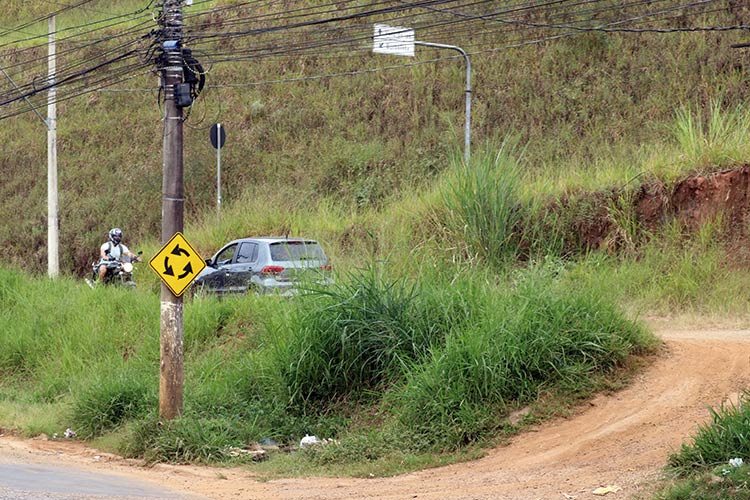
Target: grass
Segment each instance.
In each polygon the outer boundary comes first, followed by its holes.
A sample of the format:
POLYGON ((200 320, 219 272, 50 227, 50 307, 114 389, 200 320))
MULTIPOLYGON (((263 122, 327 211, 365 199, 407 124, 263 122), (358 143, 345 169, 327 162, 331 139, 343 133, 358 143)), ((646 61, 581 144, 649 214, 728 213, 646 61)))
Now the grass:
POLYGON ((711 421, 701 426, 689 444, 683 444, 678 452, 673 453, 669 459, 669 465, 678 475, 687 476, 695 470, 710 470, 718 466, 726 464, 730 459, 750 456, 750 445, 746 437, 748 420, 750 416, 750 407, 747 403, 747 394, 744 394, 736 404, 732 402, 723 404, 718 408, 711 408, 711 421))
POLYGON ((715 98, 710 105, 705 113, 699 110, 681 108, 676 114, 674 135, 684 156, 684 162, 700 170, 711 168, 741 164, 749 154, 746 138, 750 131, 750 115, 744 107, 740 105, 727 109, 723 107, 720 98, 715 98))
POLYGON ((464 450, 461 456, 474 456, 474 448, 492 440, 509 408, 535 403, 542 394, 559 392, 560 404, 590 395, 628 366, 628 360, 652 349, 654 338, 602 301, 562 287, 554 269, 515 272, 507 290, 485 287, 487 277, 470 270, 454 277, 426 269, 418 280, 390 275, 379 265, 340 277, 334 287, 310 292, 293 301, 270 297, 236 299, 196 298, 185 305, 186 405, 182 417, 164 426, 155 414, 158 398, 157 296, 149 291, 93 290, 78 282, 31 280, 16 272, 7 270, 5 295, 15 298, 1 309, 10 324, 29 323, 29 315, 54 287, 75 313, 58 319, 54 337, 34 338, 22 328, 5 331, 2 340, 16 347, 4 352, 3 368, 16 376, 4 379, 1 406, 12 417, 20 404, 33 408, 55 409, 54 418, 42 423, 49 434, 73 427, 83 439, 99 439, 126 455, 157 461, 212 463, 237 460, 231 452, 267 438, 291 447, 306 433, 340 439, 340 447, 309 457, 311 466, 351 459, 364 447, 371 450, 358 460, 391 471, 399 460, 417 466, 432 456, 439 463, 444 450, 464 450), (118 297, 102 322, 100 308, 90 306, 106 294, 118 297), (526 311, 523 315, 510 315, 507 311, 526 311), (440 440, 424 435, 427 428, 440 440))
MULTIPOLYGON (((223 229, 209 232, 198 244, 208 252, 236 234, 277 232, 287 228, 317 235, 340 234, 348 227, 329 222, 325 228, 316 227, 319 218, 288 220, 288 213, 315 211, 322 202, 349 222, 353 212, 366 221, 410 193, 429 191, 442 174, 453 170, 452 153, 462 148, 463 75, 453 61, 349 77, 242 88, 220 85, 279 79, 307 73, 333 74, 377 65, 369 53, 355 57, 268 61, 211 68, 208 89, 185 124, 185 227, 201 232, 204 221, 216 221, 215 151, 207 141, 208 116, 215 116, 228 130, 228 143, 223 152, 223 229), (251 218, 234 215, 260 205, 251 218)), ((693 119, 692 133, 713 135, 712 148, 743 135, 739 127, 733 139, 718 132, 729 128, 706 124, 710 102, 721 102, 720 113, 732 113, 736 104, 747 101, 747 87, 732 66, 734 33, 702 33, 671 37, 593 33, 548 44, 473 56, 476 91, 471 141, 498 152, 508 136, 524 146, 524 158, 514 160, 525 178, 537 179, 531 192, 559 199, 577 190, 596 191, 622 186, 638 175, 677 178, 696 168, 674 137, 675 110, 686 110, 677 119, 693 119)), ((58 121, 61 204, 61 266, 65 274, 82 276, 109 228, 124 226, 129 243, 151 248, 159 238, 161 206, 160 123, 155 94, 147 92, 99 92, 63 103, 58 121), (120 140, 111 141, 115 129, 120 140)), ((7 154, 0 166, 10 180, 1 187, 0 217, 17 222, 0 228, 0 240, 8 243, 4 262, 43 274, 46 227, 46 192, 36 180, 40 170, 20 167, 44 163, 46 139, 42 125, 32 112, 11 119, 12 125, 0 131, 7 154), (22 221, 13 215, 28 214, 22 221)), ((58 26, 100 19, 100 15, 144 8, 141 2, 122 1, 114 12, 97 1, 73 12, 81 17, 60 16, 58 26)), ((12 1, 6 26, 38 17, 50 8, 47 4, 12 1)), ((743 146, 736 144, 723 153, 712 154, 719 169, 743 158, 743 146)), ((730 10, 695 20, 718 25, 738 24, 730 10)), ((155 84, 150 74, 128 81, 126 87, 147 88, 155 84)), ((491 45, 502 46, 509 42, 498 32, 491 45)), ((59 67, 73 63, 65 60, 61 40, 59 67)), ((26 28, 45 32, 45 21, 26 28)), ((36 76, 13 73, 19 81, 36 76)), ((336 216, 327 208, 320 216, 336 216)))
POLYGON ((444 205, 449 214, 447 224, 449 230, 456 234, 455 239, 466 243, 470 259, 475 258, 488 265, 500 268, 505 264, 516 260, 520 254, 519 243, 520 239, 516 233, 522 217, 520 202, 520 173, 518 156, 509 144, 504 143, 496 154, 489 153, 466 164, 455 162, 456 170, 448 184, 444 205))
POLYGON ((711 410, 711 421, 701 426, 694 436, 677 451, 670 455, 668 465, 671 472, 677 479, 667 486, 655 496, 660 500, 686 500, 704 498, 738 499, 747 497, 747 492, 750 485, 750 467, 747 463, 747 458, 750 454, 747 437, 748 420, 750 419, 750 407, 747 403, 747 393, 743 393, 737 402, 729 402, 711 410))
MULTIPOLYGON (((671 36, 590 33, 545 44, 473 56, 476 95, 473 124, 474 157, 468 165, 460 162, 463 75, 452 61, 343 78, 239 88, 220 84, 284 79, 291 74, 352 72, 374 64, 369 57, 264 60, 212 68, 206 91, 185 126, 186 234, 206 258, 231 238, 252 234, 299 234, 321 240, 339 272, 336 286, 292 302, 265 298, 194 298, 185 306, 186 403, 183 417, 165 426, 154 413, 158 392, 158 278, 141 265, 137 292, 91 290, 80 282, 111 226, 125 226, 127 243, 151 256, 159 249, 161 184, 159 111, 152 93, 97 93, 61 104, 59 114, 62 256, 63 279, 45 281, 46 193, 38 180, 47 137, 31 112, 14 118, 0 132, 4 146, 0 209, 3 256, 0 287, 0 422, 28 435, 61 433, 67 427, 126 455, 154 461, 234 463, 234 450, 269 438, 291 448, 306 433, 337 438, 338 445, 283 455, 259 467, 270 477, 344 470, 354 475, 386 475, 478 456, 484 446, 519 429, 505 419, 514 408, 532 407, 531 420, 549 415, 624 380, 634 360, 655 342, 633 318, 651 315, 726 315, 747 322, 749 289, 728 252, 721 219, 690 235, 676 223, 647 233, 635 219, 631 201, 641 182, 657 180, 667 187, 688 174, 744 165, 748 158, 748 89, 729 46, 742 35, 706 32, 671 36), (226 127, 229 142, 223 152, 223 207, 219 215, 215 206, 215 153, 205 136, 212 116, 226 127), (586 248, 580 229, 604 216, 613 229, 603 249, 586 248)), ((743 492, 745 468, 732 469, 721 482, 709 480, 737 448, 736 436, 745 434, 744 408, 717 409, 715 422, 674 460, 689 462, 671 498, 727 497, 743 492)), ((113 10, 95 1, 83 17, 58 17, 58 28, 144 7, 140 2, 122 2, 113 10)), ((48 13, 48 4, 9 0, 7 26, 48 13)), ((729 9, 693 21, 719 25, 742 23, 741 14, 729 9)), ((44 19, 23 29, 31 36, 47 33, 44 19)), ((134 87, 153 87, 152 75, 128 81, 134 87)), ((499 33, 492 46, 509 42, 499 33)))

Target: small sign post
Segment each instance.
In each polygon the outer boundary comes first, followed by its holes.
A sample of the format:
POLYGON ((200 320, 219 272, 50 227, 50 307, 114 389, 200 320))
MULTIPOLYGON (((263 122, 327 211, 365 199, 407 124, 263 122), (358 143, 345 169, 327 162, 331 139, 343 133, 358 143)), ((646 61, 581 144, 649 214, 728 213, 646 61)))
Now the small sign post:
POLYGON ((210 140, 212 145, 217 151, 217 211, 220 212, 221 206, 221 150, 223 147, 226 140, 226 134, 225 129, 219 122, 212 125, 210 132, 210 140))

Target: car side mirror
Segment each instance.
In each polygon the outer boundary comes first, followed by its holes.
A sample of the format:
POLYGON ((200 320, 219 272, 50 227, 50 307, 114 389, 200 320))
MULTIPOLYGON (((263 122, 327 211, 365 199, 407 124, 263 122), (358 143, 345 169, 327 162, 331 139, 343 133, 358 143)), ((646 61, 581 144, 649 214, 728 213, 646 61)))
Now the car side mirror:
POLYGON ((207 266, 211 267, 215 267, 211 257, 207 259, 205 259, 205 262, 207 266))

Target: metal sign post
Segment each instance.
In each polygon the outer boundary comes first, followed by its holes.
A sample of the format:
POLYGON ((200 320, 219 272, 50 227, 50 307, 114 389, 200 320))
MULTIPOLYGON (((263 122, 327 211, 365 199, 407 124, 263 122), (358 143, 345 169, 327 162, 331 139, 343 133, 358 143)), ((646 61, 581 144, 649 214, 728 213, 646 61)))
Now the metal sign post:
POLYGON ((212 124, 210 131, 210 138, 212 146, 217 150, 217 212, 220 212, 221 206, 221 149, 223 148, 226 138, 225 128, 220 123, 212 124))
POLYGON ((469 55, 461 48, 457 46, 418 41, 415 38, 415 30, 407 28, 390 26, 383 24, 374 24, 373 52, 403 56, 415 56, 414 46, 417 45, 454 50, 459 52, 465 58, 466 66, 465 109, 465 143, 464 160, 468 164, 470 157, 471 127, 471 67, 469 55))

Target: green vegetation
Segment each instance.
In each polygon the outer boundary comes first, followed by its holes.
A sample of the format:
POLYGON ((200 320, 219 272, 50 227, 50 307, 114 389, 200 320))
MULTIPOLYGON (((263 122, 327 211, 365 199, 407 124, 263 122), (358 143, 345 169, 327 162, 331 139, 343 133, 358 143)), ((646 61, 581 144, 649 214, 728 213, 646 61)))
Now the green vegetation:
POLYGON ((712 418, 710 423, 702 425, 689 444, 683 444, 680 450, 669 457, 669 465, 675 476, 683 480, 665 489, 657 496, 662 500, 686 500, 702 498, 738 499, 746 498, 750 480, 750 468, 745 457, 750 456, 750 445, 747 438, 748 423, 750 419, 750 407, 747 403, 747 392, 735 403, 728 403, 711 410, 712 418))
MULTIPOLYGON (((213 252, 226 235, 296 232, 336 241, 351 228, 356 235, 362 226, 348 217, 371 219, 416 192, 430 192, 452 167, 451 157, 463 148, 463 73, 453 59, 353 76, 239 87, 229 85, 281 80, 294 76, 330 74, 402 64, 403 60, 362 50, 340 57, 319 57, 303 60, 281 57, 210 66, 207 89, 190 112, 185 128, 185 220, 192 242, 205 254, 213 252), (220 121, 229 135, 222 156, 223 230, 193 238, 215 222, 216 154, 208 140, 208 129, 213 121, 220 121), (326 215, 344 214, 344 219, 326 225, 293 215, 319 209, 326 215), (232 216, 244 210, 245 218, 232 216)), ((567 200, 573 193, 606 191, 624 186, 635 190, 641 181, 655 177, 668 183, 694 172, 738 166, 748 157, 748 143, 725 142, 714 118, 735 113, 740 125, 747 113, 736 107, 750 98, 741 70, 741 53, 728 47, 743 40, 741 32, 705 32, 674 34, 581 34, 542 44, 473 55, 475 96, 472 109, 472 150, 505 151, 523 174, 522 192, 543 210, 549 200, 567 200), (679 138, 675 136, 676 115, 693 122, 679 138), (707 146, 725 148, 724 152, 704 150, 707 146), (693 150, 684 141, 695 141, 693 150)), ((61 250, 61 266, 67 274, 82 276, 109 228, 123 225, 130 244, 147 245, 159 239, 161 204, 161 123, 157 92, 100 92, 59 103, 58 114, 61 250)), ((8 179, 0 188, 0 218, 16 222, 0 227, 5 262, 39 274, 45 271, 46 193, 44 182, 46 139, 44 126, 33 112, 11 118, 1 132, 4 154, 0 166, 8 179)), ((112 12, 111 2, 97 1, 59 15, 58 30, 80 25, 112 12)), ((13 1, 3 15, 11 26, 19 19, 35 19, 50 8, 42 2, 13 1)), ((697 25, 732 25, 747 22, 743 8, 727 8, 690 20, 697 25)), ((154 75, 135 73, 117 89, 153 89, 154 75)), ((113 13, 138 12, 147 2, 122 0, 113 13)), ((504 47, 512 35, 499 30, 494 39, 481 40, 489 46, 504 47)), ((60 40, 58 67, 75 63, 66 59, 65 41, 60 40)), ((32 80, 39 75, 10 73, 19 81, 32 80)), ((436 56, 433 51, 419 51, 417 62, 436 56)), ((34 54, 44 59, 44 42, 30 40, 40 46, 34 54)), ((337 258, 358 258, 353 247, 337 258)), ((46 31, 45 21, 23 30, 46 31)), ((150 11, 135 16, 139 22, 149 21, 150 11)), ((6 42, 20 38, 12 32, 5 35, 6 42)), ((8 54, 13 63, 22 55, 8 54)), ((744 136, 738 128, 734 139, 744 136)))
MULTIPOLYGON (((750 95, 730 44, 744 40, 734 33, 701 32, 668 35, 590 33, 517 49, 474 54, 475 85, 472 162, 461 162, 462 77, 453 60, 348 77, 207 90, 193 109, 185 127, 186 234, 206 257, 229 239, 250 234, 296 234, 320 239, 338 271, 337 285, 286 301, 274 297, 194 298, 185 302, 185 411, 178 420, 158 420, 159 306, 157 278, 142 264, 137 273, 138 290, 92 290, 81 282, 110 226, 124 227, 127 244, 150 255, 158 251, 161 207, 161 124, 156 92, 96 93, 59 104, 62 279, 46 280, 46 191, 43 181, 46 135, 33 112, 14 117, 0 130, 5 152, 0 162, 5 181, 0 187, 0 345, 0 424, 29 436, 74 428, 80 437, 126 455, 156 461, 223 463, 246 460, 241 450, 254 443, 274 441, 288 450, 307 433, 336 440, 327 446, 280 454, 255 468, 270 476, 338 472, 385 475, 479 456, 482 449, 531 423, 564 412, 593 394, 622 386, 658 343, 638 320, 644 316, 692 314, 748 321, 750 286, 738 270, 746 267, 745 231, 729 232, 732 220, 719 216, 694 229, 667 215, 657 227, 640 221, 636 204, 642 191, 657 184, 667 194, 684 176, 746 165, 750 159, 750 111, 743 104, 750 95), (207 139, 210 121, 221 121, 229 135, 222 162, 222 214, 215 210, 215 153, 207 139), (527 415, 519 422, 509 416, 519 408, 527 415)), ((714 421, 670 460, 679 481, 663 498, 741 498, 732 492, 746 486, 747 466, 715 472, 731 458, 747 456, 745 405, 717 410, 714 421)), ((306 72, 334 74, 393 63, 368 54, 346 58, 274 59, 211 68, 208 84, 267 82, 306 72)), ((58 28, 140 9, 144 2, 121 1, 114 12, 93 1, 85 18, 61 15, 58 28)), ((45 14, 50 6, 13 0, 0 17, 6 25, 45 14)), ((747 24, 747 10, 732 7, 693 20, 698 24, 747 24)), ((150 88, 154 77, 134 75, 127 87, 150 88)), ((46 27, 35 23, 27 32, 43 36, 46 27)), ((493 47, 508 43, 500 32, 493 47)))
MULTIPOLYGON (((324 451, 308 453, 313 462, 359 461, 385 463, 405 453, 419 456, 491 441, 498 434, 518 429, 506 419, 511 410, 524 406, 539 407, 529 418, 541 418, 551 405, 562 409, 598 390, 616 386, 636 356, 648 354, 657 343, 651 335, 597 295, 560 282, 556 265, 536 266, 513 274, 514 287, 489 286, 473 271, 421 274, 418 282, 392 278, 376 266, 344 276, 331 288, 311 291, 293 301, 270 297, 245 297, 236 299, 196 298, 185 307, 186 405, 183 417, 162 425, 155 413, 158 397, 158 336, 157 297, 149 292, 94 289, 73 281, 32 280, 15 271, 3 271, 2 324, 25 325, 3 334, 2 372, 3 407, 47 407, 56 417, 45 422, 24 423, 21 427, 50 434, 71 426, 86 440, 113 434, 119 452, 160 461, 224 461, 248 444, 269 439, 292 446, 306 433, 335 438, 341 442, 324 451), (64 298, 67 314, 44 313, 64 298), (364 445, 371 450, 355 460, 364 445)), ((10 418, 1 411, 0 421, 10 418)))

